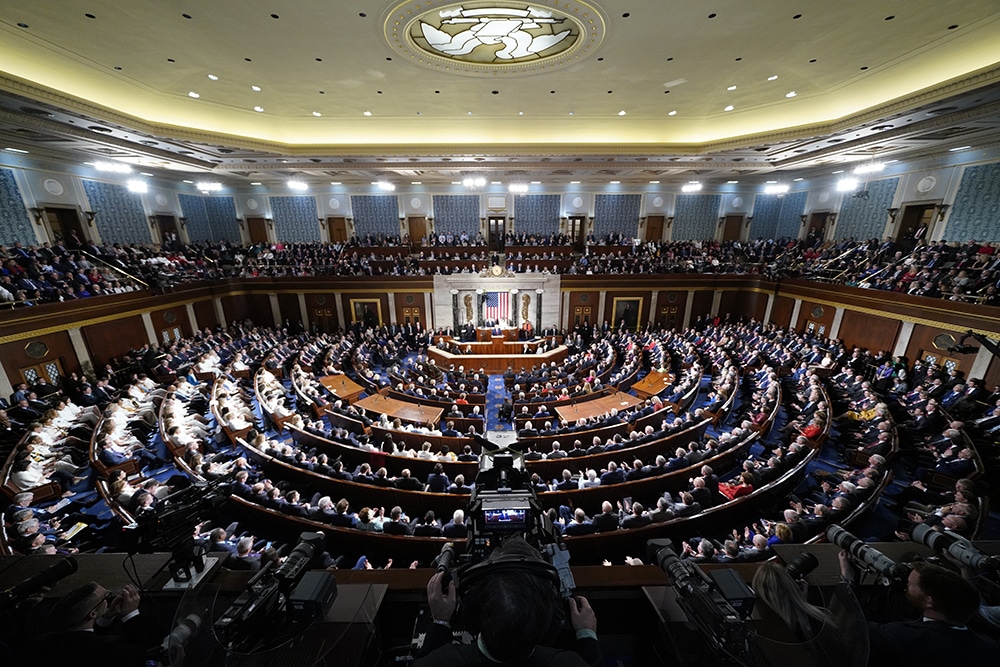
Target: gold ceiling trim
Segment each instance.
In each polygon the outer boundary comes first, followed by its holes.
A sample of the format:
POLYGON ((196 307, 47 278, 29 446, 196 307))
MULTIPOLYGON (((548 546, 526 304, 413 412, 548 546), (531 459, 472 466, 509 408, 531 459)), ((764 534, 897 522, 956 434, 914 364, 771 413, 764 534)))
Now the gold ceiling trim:
POLYGON ((1000 83, 1000 67, 988 67, 913 94, 828 122, 804 125, 760 134, 750 134, 702 143, 572 143, 564 142, 548 144, 526 143, 480 144, 457 143, 411 144, 289 144, 152 122, 57 91, 5 73, 0 73, 0 90, 34 101, 92 117, 95 123, 109 124, 132 133, 143 133, 153 137, 223 146, 276 155, 350 157, 359 155, 394 156, 409 154, 429 156, 448 155, 483 155, 512 156, 542 152, 554 155, 646 155, 655 153, 689 155, 745 149, 763 144, 802 140, 835 133, 993 84, 1000 83))

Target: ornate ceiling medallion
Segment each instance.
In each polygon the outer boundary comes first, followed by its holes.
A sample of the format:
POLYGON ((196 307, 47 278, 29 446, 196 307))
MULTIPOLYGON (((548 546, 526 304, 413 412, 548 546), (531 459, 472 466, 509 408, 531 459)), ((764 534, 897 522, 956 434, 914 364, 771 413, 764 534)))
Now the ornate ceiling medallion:
POLYGON ((404 53, 414 62, 446 72, 484 76, 542 73, 577 62, 595 51, 605 35, 605 19, 595 7, 577 0, 542 0, 538 2, 476 1, 457 3, 444 0, 413 0, 397 5, 386 17, 383 30, 392 49, 404 53))

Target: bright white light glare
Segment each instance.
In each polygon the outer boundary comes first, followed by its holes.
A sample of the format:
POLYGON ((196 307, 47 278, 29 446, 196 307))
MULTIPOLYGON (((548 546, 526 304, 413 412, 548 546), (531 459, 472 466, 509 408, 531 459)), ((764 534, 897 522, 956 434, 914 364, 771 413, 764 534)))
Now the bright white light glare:
POLYGON ((733 105, 729 105, 724 108, 725 113, 726 112, 728 112, 734 110, 735 107, 733 105))
POLYGON ((213 74, 208 74, 207 76, 210 80, 215 81, 216 81, 220 78, 219 77, 213 74))
POLYGON ((570 184, 579 184, 582 182, 578 180, 572 180, 574 181, 570 181, 570 184))
POLYGON ((257 106, 253 107, 253 109, 255 112, 262 113, 264 110, 265 109, 261 106, 257 106))
POLYGON ((292 190, 299 191, 304 191, 308 190, 308 184, 304 182, 300 181, 293 180, 289 180, 287 183, 288 188, 292 190))
POLYGON ((618 113, 619 116, 624 116, 626 115, 626 111, 624 110, 620 110, 618 113))
POLYGON ((798 92, 794 91, 790 91, 784 95, 787 98, 792 98, 796 96, 798 92))
POLYGON ((881 163, 874 163, 872 164, 861 165, 853 169, 853 173, 858 175, 879 172, 884 171, 885 165, 881 163))
POLYGON ((422 182, 420 181, 411 181, 411 185, 422 185, 422 182))
POLYGON ((385 191, 395 191, 395 185, 389 182, 384 181, 377 182, 377 187, 385 191))
POLYGON ((94 163, 94 167, 99 171, 103 171, 117 173, 131 173, 132 169, 130 165, 118 162, 109 162, 99 161, 94 163))
POLYGON ((608 182, 610 183, 608 184, 620 184, 620 181, 618 180, 613 180, 608 182))
POLYGON ((529 188, 528 184, 522 183, 513 183, 508 186, 509 192, 517 194, 520 193, 524 193, 528 192, 529 188))
POLYGON ((27 154, 30 152, 29 151, 21 149, 9 147, 8 147, 3 150, 10 152, 22 154, 27 154))
POLYGON ((777 80, 778 76, 776 75, 772 75, 767 78, 768 81, 772 81, 777 80))
POLYGON ((727 86, 727 91, 732 91, 737 89, 737 86, 733 85, 732 85, 728 87, 727 86))
POLYGON ((141 180, 130 180, 126 182, 129 191, 135 193, 145 193, 149 190, 146 182, 141 180))
POLYGON ((466 177, 462 182, 463 186, 468 187, 482 187, 486 185, 486 179, 483 177, 466 177))
POLYGON ((672 110, 666 115, 670 116, 674 116, 678 113, 677 112, 676 110, 672 110))
POLYGON ((731 180, 727 181, 727 184, 737 184, 740 182, 737 180, 731 180))
POLYGON ((649 184, 658 184, 661 182, 658 180, 653 180, 649 181, 649 184))
POLYGON ((257 92, 261 92, 261 88, 259 86, 253 85, 252 84, 251 89, 252 91, 257 92))
POLYGON ((966 150, 972 147, 969 145, 964 145, 966 146, 962 146, 949 149, 949 151, 954 152, 965 150, 966 150))
POLYGON ((682 186, 681 190, 685 193, 698 192, 702 190, 702 183, 689 183, 682 186))
POLYGON ((192 91, 191 90, 188 94, 189 97, 196 99, 200 98, 200 94, 196 92, 192 91))
POLYGON ((368 110, 367 110, 363 112, 364 117, 365 116, 368 117, 372 116, 372 112, 368 110))
POLYGON ((838 192, 849 192, 857 190, 858 183, 857 179, 849 178, 844 178, 839 181, 838 182, 836 187, 838 192))
POLYGON ((196 184, 196 185, 199 190, 203 192, 213 192, 222 190, 222 184, 218 182, 211 182, 203 181, 196 184))
POLYGON ((259 186, 263 183, 259 182, 251 182, 250 185, 253 186, 259 186))
POLYGON ((315 111, 314 112, 313 110, 312 115, 316 117, 320 117, 322 116, 321 112, 315 111))
POLYGON ((789 186, 785 184, 770 184, 765 186, 764 191, 765 194, 783 194, 788 192, 789 186))

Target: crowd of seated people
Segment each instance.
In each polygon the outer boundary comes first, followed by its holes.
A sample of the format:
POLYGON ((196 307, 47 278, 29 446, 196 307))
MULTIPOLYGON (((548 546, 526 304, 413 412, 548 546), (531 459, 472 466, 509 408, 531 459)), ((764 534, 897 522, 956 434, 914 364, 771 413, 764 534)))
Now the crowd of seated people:
MULTIPOLYGON (((719 242, 713 240, 634 243, 617 235, 589 242, 588 251, 563 270, 560 263, 542 262, 544 270, 573 274, 752 273, 773 277, 794 276, 922 296, 997 305, 1000 263, 995 243, 937 241, 928 243, 844 239, 827 241, 811 236, 804 239, 761 239, 719 242)), ((491 259, 482 251, 459 251, 479 260, 459 266, 435 261, 436 269, 425 269, 417 257, 391 257, 387 267, 365 255, 365 248, 392 246, 408 249, 409 241, 368 236, 343 244, 313 243, 240 245, 223 242, 172 243, 165 246, 82 242, 0 247, 0 301, 24 306, 120 293, 176 281, 209 280, 231 277, 332 275, 420 275, 430 273, 472 272, 486 267, 491 259)), ((425 247, 483 248, 484 244, 465 235, 441 235, 426 239, 425 247)), ((510 234, 516 245, 565 245, 559 235, 547 238, 510 234)), ((533 257, 524 263, 512 262, 517 271, 533 271, 533 257)))

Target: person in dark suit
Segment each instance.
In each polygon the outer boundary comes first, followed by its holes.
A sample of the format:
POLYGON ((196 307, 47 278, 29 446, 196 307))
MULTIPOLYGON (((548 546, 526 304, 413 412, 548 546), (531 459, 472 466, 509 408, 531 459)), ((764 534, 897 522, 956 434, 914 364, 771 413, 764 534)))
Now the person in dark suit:
POLYGON ((390 511, 390 516, 389 520, 383 522, 383 534, 406 536, 412 534, 412 529, 407 521, 404 520, 402 509, 398 506, 394 506, 390 511))
POLYGON ((409 469, 405 469, 401 471, 400 476, 394 479, 394 484, 397 489, 412 491, 423 491, 424 486, 419 480, 411 476, 411 473, 409 469))
POLYGON ((601 486, 605 486, 623 483, 625 482, 625 475, 624 471, 620 469, 615 461, 610 461, 608 465, 607 471, 600 475, 601 482, 601 486))
MULTIPOLYGON (((1000 643, 965 627, 966 623, 975 615, 979 607, 979 595, 975 588, 958 574, 946 568, 923 562, 914 562, 907 581, 906 599, 921 612, 922 618, 916 621, 869 624, 870 664, 931 665, 948 664, 957 658, 972 665, 993 663, 1000 652, 1000 643)), ((853 579, 852 569, 846 556, 841 555, 841 573, 848 579, 853 579)))
POLYGON ((440 526, 436 520, 434 511, 428 510, 424 517, 422 522, 413 527, 413 535, 420 537, 441 537, 443 534, 440 526))
POLYGON ((619 517, 609 500, 602 503, 602 512, 593 518, 592 523, 596 532, 613 532, 619 528, 619 517))
POLYGON ((586 514, 582 508, 575 509, 573 520, 566 524, 564 531, 565 535, 570 536, 585 535, 595 533, 595 527, 592 522, 588 520, 586 514))
POLYGON ((644 513, 644 509, 640 502, 636 502, 631 505, 631 512, 627 513, 623 512, 620 523, 622 528, 628 529, 641 527, 652 523, 652 518, 650 514, 644 513))
POLYGON ((49 617, 55 629, 41 640, 25 646, 20 658, 14 664, 30 664, 38 661, 51 662, 65 662, 69 656, 74 664, 102 665, 102 667, 130 667, 146 665, 145 651, 154 644, 146 626, 146 618, 139 611, 140 596, 138 588, 128 583, 117 596, 96 582, 92 582, 66 593, 53 607, 49 617))
POLYGON ((441 530, 444 537, 451 539, 463 539, 467 537, 468 533, 468 527, 465 521, 464 511, 458 508, 453 515, 453 519, 444 525, 441 530))

